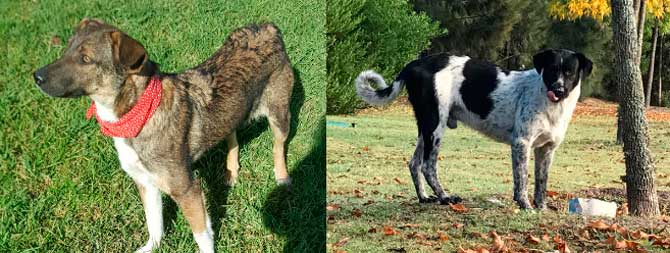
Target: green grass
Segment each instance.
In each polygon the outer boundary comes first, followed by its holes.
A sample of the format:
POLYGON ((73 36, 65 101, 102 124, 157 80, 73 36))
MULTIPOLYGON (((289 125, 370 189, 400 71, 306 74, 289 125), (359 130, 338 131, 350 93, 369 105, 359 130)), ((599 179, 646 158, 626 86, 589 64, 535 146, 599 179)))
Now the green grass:
MULTIPOLYGON (((388 108, 372 109, 350 116, 328 116, 326 120, 355 123, 355 127, 327 126, 327 164, 328 204, 340 205, 340 209, 328 211, 328 247, 353 252, 378 252, 403 249, 408 252, 441 250, 445 252, 455 252, 458 247, 490 246, 492 241, 473 238, 470 233, 496 230, 501 236, 519 241, 522 246, 547 251, 553 250, 553 244, 524 245, 526 233, 539 236, 546 232, 552 236, 557 233, 566 239, 585 223, 580 216, 566 214, 567 193, 577 194, 582 189, 611 187, 624 188, 619 178, 625 171, 621 147, 614 144, 616 118, 600 117, 578 117, 571 122, 565 141, 557 151, 549 176, 548 189, 562 193, 548 204, 560 210, 541 213, 519 212, 512 200, 512 193, 510 149, 507 145, 495 142, 460 124, 456 130, 447 130, 438 163, 440 180, 445 188, 465 199, 465 206, 471 210, 463 214, 454 213, 449 207, 432 204, 418 204, 407 164, 415 148, 416 128, 410 106, 395 105, 388 108), (445 242, 429 240, 430 246, 421 244, 421 240, 406 237, 413 232, 434 237, 439 230, 451 238, 445 242), (387 236, 382 233, 383 226, 390 226, 400 231, 401 235, 387 236), (499 207, 486 200, 492 198, 501 200, 504 205, 499 207), (350 238, 341 248, 331 245, 345 238, 350 238), (352 215, 354 208, 363 212, 359 218, 352 215), (399 228, 404 224, 418 224, 416 228, 399 228), (453 223, 465 224, 464 228, 452 228, 453 223), (372 228, 376 229, 375 234, 367 231, 372 228)), ((666 122, 652 122, 650 126, 651 147, 656 163, 659 190, 670 190, 670 159, 670 124, 666 122)), ((646 226, 630 216, 615 220, 630 227, 642 227, 648 232, 653 232, 654 226, 646 226)), ((568 239, 570 249, 608 251, 607 246, 584 246, 568 239)), ((533 164, 531 160, 529 192, 532 198, 533 164)), ((432 194, 431 190, 426 186, 427 192, 432 194)), ((661 248, 648 248, 657 251, 661 248)))
MULTIPOLYGON (((325 22, 325 2, 314 0, 280 1, 262 0, 198 1, 106 1, 20 1, 0 0, 0 18, 0 163, 0 252, 129 252, 142 245, 148 239, 141 203, 133 182, 120 168, 111 139, 101 135, 95 122, 84 120, 84 112, 90 103, 89 99, 68 100, 48 98, 34 86, 31 73, 37 68, 58 58, 74 28, 83 17, 100 18, 120 28, 139 41, 147 48, 151 59, 159 63, 163 72, 176 72, 197 65, 218 49, 231 30, 249 23, 271 21, 280 27, 297 76, 292 103, 294 137, 288 147, 288 166, 295 183, 291 191, 275 186, 272 169, 271 136, 265 122, 255 123, 238 134, 241 144, 239 184, 229 189, 222 185, 225 165, 225 148, 217 147, 194 166, 199 177, 203 178, 210 211, 213 219, 217 252, 312 252, 325 249, 325 171, 325 22), (63 43, 52 43, 53 37, 59 38, 63 43)), ((169 198, 165 197, 166 233, 159 252, 194 252, 197 248, 186 221, 169 198)))

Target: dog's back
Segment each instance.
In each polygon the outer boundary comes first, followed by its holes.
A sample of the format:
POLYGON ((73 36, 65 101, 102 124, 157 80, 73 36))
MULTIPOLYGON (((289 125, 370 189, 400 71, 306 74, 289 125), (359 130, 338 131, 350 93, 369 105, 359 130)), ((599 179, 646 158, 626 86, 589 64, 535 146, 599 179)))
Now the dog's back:
MULTIPOLYGON (((194 133, 207 136, 193 136, 191 142, 196 142, 192 146, 205 150, 225 137, 241 124, 257 117, 266 116, 275 120, 270 114, 275 115, 285 113, 271 113, 278 110, 287 111, 292 89, 293 75, 291 65, 285 51, 284 44, 279 30, 274 24, 251 25, 237 29, 230 34, 222 47, 203 63, 177 76, 177 78, 185 81, 189 84, 186 88, 193 101, 194 109, 194 123, 193 127, 203 129, 194 133)), ((284 125, 288 120, 288 116, 279 119, 284 125)))

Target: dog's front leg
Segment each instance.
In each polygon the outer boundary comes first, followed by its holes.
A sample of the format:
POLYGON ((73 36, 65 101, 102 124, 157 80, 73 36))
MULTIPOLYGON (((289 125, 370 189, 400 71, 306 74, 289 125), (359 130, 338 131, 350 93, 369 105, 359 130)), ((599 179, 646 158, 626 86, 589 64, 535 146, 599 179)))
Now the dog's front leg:
POLYGON ((512 151, 513 181, 514 185, 513 192, 514 190, 514 195, 513 199, 516 201, 520 208, 527 209, 531 207, 531 205, 528 199, 527 193, 528 171, 527 167, 530 150, 530 146, 528 141, 520 139, 515 139, 511 145, 512 151))
POLYGON ((535 148, 534 152, 535 154, 535 179, 534 202, 536 209, 546 209, 545 198, 546 191, 547 185, 548 171, 551 165, 553 159, 553 155, 556 147, 552 142, 541 147, 535 148))
POLYGON ((161 193, 158 188, 152 185, 135 181, 138 188, 143 205, 146 218, 146 222, 149 234, 149 238, 147 242, 143 247, 139 248, 136 252, 149 252, 158 247, 164 232, 163 227, 162 204, 162 198, 161 193))
POLYGON ((180 208, 183 214, 189 223, 195 240, 199 248, 199 253, 214 253, 214 242, 213 238, 214 234, 211 227, 211 222, 207 212, 204 198, 200 182, 200 180, 195 180, 189 177, 180 177, 177 182, 170 182, 170 196, 173 198, 180 208))

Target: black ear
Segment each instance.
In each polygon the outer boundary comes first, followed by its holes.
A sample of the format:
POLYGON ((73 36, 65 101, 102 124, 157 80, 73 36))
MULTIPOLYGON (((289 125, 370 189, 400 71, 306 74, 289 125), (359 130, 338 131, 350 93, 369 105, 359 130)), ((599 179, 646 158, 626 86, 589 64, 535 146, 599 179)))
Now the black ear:
POLYGON ((592 61, 589 59, 584 55, 580 53, 576 53, 579 63, 579 68, 582 72, 583 73, 583 77, 581 78, 585 78, 587 77, 591 74, 592 70, 592 61))
POLYGON ((550 64, 555 56, 555 54, 553 50, 546 50, 541 52, 534 55, 533 58, 533 63, 536 70, 538 74, 541 74, 542 70, 543 69, 549 64, 550 64))

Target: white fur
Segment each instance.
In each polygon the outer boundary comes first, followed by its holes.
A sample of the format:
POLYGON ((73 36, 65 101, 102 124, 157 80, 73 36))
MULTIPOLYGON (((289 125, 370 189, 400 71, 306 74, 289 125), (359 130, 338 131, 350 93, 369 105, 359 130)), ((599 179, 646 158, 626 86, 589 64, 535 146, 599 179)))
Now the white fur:
MULTIPOLYGON (((519 113, 528 113, 529 108, 535 111, 548 113, 539 113, 533 117, 533 121, 527 130, 534 132, 528 135, 536 138, 529 141, 536 147, 549 141, 559 144, 562 140, 580 94, 580 86, 575 87, 568 97, 557 103, 549 101, 546 96, 547 89, 543 83, 540 75, 535 70, 513 71, 507 75, 502 72, 498 73, 499 82, 496 88, 490 95, 493 101, 494 106, 492 110, 483 121, 479 115, 467 110, 459 91, 464 78, 462 74, 464 65, 470 58, 465 56, 451 56, 447 67, 436 73, 434 83, 440 109, 440 117, 442 121, 446 121, 451 111, 457 120, 482 133, 498 141, 511 144, 515 125, 522 125, 519 113)), ((440 127, 434 132, 443 131, 440 127)))
POLYGON ((399 94, 401 90, 402 83, 395 81, 392 83, 393 87, 392 93, 386 97, 380 97, 376 95, 376 90, 380 90, 388 87, 386 83, 381 75, 371 70, 367 70, 359 74, 355 81, 357 93, 363 100, 370 104, 375 105, 383 105, 388 103, 396 98, 399 94), (379 87, 375 89, 371 87, 368 80, 370 80, 374 83, 376 83, 379 87))
POLYGON ((211 234, 207 229, 206 231, 198 233, 194 233, 194 238, 196 242, 199 247, 199 252, 202 253, 213 253, 214 251, 214 247, 213 234, 211 234))
MULTIPOLYGON (((145 166, 141 162, 137 153, 127 142, 125 138, 113 137, 114 143, 122 169, 135 181, 143 186, 145 190, 145 198, 144 208, 149 236, 147 243, 135 252, 150 252, 154 249, 159 246, 162 237, 164 232, 163 224, 162 205, 162 198, 160 190, 155 185, 155 178, 152 173, 146 170, 145 166)), ((118 120, 117 116, 111 108, 102 103, 96 102, 97 115, 103 120, 110 122, 114 122, 118 120)))

